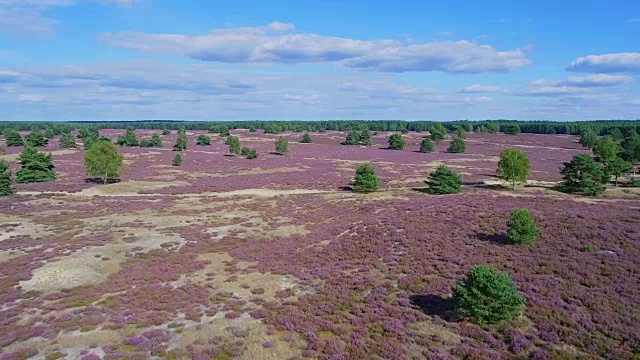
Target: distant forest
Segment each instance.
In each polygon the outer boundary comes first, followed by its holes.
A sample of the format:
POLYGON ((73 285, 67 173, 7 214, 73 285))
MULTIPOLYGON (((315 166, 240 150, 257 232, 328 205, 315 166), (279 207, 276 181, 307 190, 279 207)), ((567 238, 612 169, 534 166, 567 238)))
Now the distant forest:
MULTIPOLYGON (((109 121, 95 122, 87 121, 65 122, 0 122, 0 130, 11 129, 21 131, 32 130, 36 127, 40 129, 53 129, 59 132, 90 127, 100 129, 139 129, 176 130, 180 129, 191 130, 208 130, 224 128, 229 129, 262 129, 269 133, 278 133, 286 131, 311 132, 363 130, 368 129, 372 131, 428 131, 439 122, 417 121, 383 120, 348 120, 314 121, 218 121, 214 122, 197 121, 140 120, 142 121, 109 121)), ((518 125, 521 133, 550 134, 567 134, 578 135, 588 128, 600 135, 607 135, 614 129, 618 129, 625 133, 632 129, 640 133, 640 120, 608 120, 569 122, 536 121, 498 120, 487 120, 485 121, 463 121, 441 122, 449 131, 453 131, 460 127, 467 131, 488 132, 495 132, 499 126, 499 131, 505 132, 514 125, 518 125)))

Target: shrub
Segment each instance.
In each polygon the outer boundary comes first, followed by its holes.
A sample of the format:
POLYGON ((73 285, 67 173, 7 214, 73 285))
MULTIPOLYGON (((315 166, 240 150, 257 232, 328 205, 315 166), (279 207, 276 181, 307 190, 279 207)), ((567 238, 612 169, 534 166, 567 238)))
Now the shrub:
POLYGON ((34 147, 27 145, 23 151, 20 154, 18 159, 22 167, 16 172, 16 182, 21 183, 45 182, 54 180, 56 178, 55 167, 53 163, 51 154, 46 154, 38 152, 34 147))
POLYGON ((242 155, 247 157, 247 159, 254 159, 258 157, 258 154, 256 150, 252 148, 245 147, 241 149, 241 155, 242 155))
POLYGON ((524 309, 525 299, 517 290, 507 273, 498 271, 487 265, 478 265, 471 268, 464 279, 457 282, 453 290, 453 295, 456 311, 459 316, 472 319, 480 325, 491 324, 504 324, 521 315, 524 309))
POLYGON ((596 133, 592 130, 590 129, 586 129, 582 131, 580 136, 579 143, 584 147, 591 149, 596 142, 597 141, 597 137, 596 133))
POLYGON ((493 123, 491 123, 486 126, 486 128, 487 132, 492 133, 498 133, 500 130, 500 128, 499 124, 493 123))
POLYGON ((63 134, 60 138, 59 143, 60 147, 67 149, 76 149, 77 145, 74 136, 73 136, 69 134, 63 134))
POLYGON ((438 141, 444 139, 444 138, 446 134, 446 129, 443 124, 437 123, 430 129, 431 139, 434 141, 438 141))
POLYGON ((200 146, 212 145, 211 144, 211 139, 209 136, 205 135, 199 135, 196 140, 196 144, 200 146))
POLYGON ((249 130, 251 132, 257 132, 257 129, 254 127, 250 127, 249 130))
POLYGON ((516 149, 506 149, 501 152, 497 170, 496 172, 498 176, 512 184, 513 189, 515 189, 516 183, 525 183, 528 177, 530 166, 529 158, 521 151, 516 149))
POLYGON ((118 178, 123 165, 123 157, 113 143, 104 141, 96 141, 84 155, 86 175, 102 179, 105 184, 109 178, 118 178))
POLYGON ((312 141, 312 139, 309 133, 306 133, 302 136, 301 143, 311 143, 312 141))
POLYGON ((409 132, 409 130, 404 128, 399 131, 403 134, 408 134, 409 132))
POLYGON ((393 134, 388 138, 389 147, 387 148, 397 150, 401 150, 403 149, 405 145, 405 141, 401 135, 399 134, 393 134))
POLYGON ((29 133, 26 137, 25 135, 25 140, 24 140, 26 144, 36 147, 42 147, 47 145, 48 143, 48 139, 39 131, 29 133))
POLYGON ((451 141, 449 148, 448 146, 447 152, 452 153, 464 153, 466 150, 466 145, 463 139, 459 137, 457 137, 451 141))
POLYGON ((420 148, 420 152, 426 153, 430 152, 433 152, 435 149, 433 142, 429 139, 428 138, 424 138, 421 143, 420 148))
POLYGON ((461 188, 462 182, 459 176, 454 172, 449 169, 446 165, 442 164, 434 171, 429 174, 429 178, 426 182, 428 186, 427 191, 432 194, 438 195, 458 193, 461 192, 461 188))
POLYGON ((607 177, 604 173, 600 165, 593 160, 589 155, 583 154, 578 154, 569 162, 565 162, 564 167, 561 171, 563 178, 563 182, 559 185, 560 190, 565 192, 591 196, 604 192, 605 188, 604 184, 608 181, 607 177))
POLYGON ((176 142, 173 147, 173 151, 183 151, 187 149, 187 145, 188 141, 186 133, 183 129, 178 131, 178 136, 176 142))
POLYGON ((162 135, 166 135, 165 136, 170 134, 172 132, 168 129, 164 129, 162 132, 162 135))
POLYGON ((466 132, 464 128, 460 126, 456 128, 457 137, 462 139, 466 139, 466 132))
POLYGON ((15 131, 10 131, 5 135, 6 145, 8 147, 18 146, 22 146, 25 144, 24 143, 19 133, 15 131))
POLYGON ((360 136, 357 131, 353 130, 347 136, 343 145, 359 145, 360 143, 360 136))
POLYGON ((163 144, 161 139, 159 135, 157 134, 153 134, 151 138, 152 139, 144 139, 140 142, 140 146, 143 147, 163 147, 163 144))
POLYGON ((240 142, 239 138, 235 136, 229 136, 226 141, 226 142, 229 146, 229 150, 231 154, 240 154, 241 151, 240 142))
POLYGON ((125 135, 123 136, 119 136, 117 140, 117 144, 120 146, 132 147, 139 146, 139 143, 136 137, 135 132, 133 129, 127 129, 125 135))
POLYGON ((363 129, 359 136, 359 143, 360 145, 369 146, 372 144, 371 135, 368 129, 363 129))
POLYGON ((278 154, 282 155, 288 152, 288 140, 283 137, 279 137, 275 142, 275 150, 278 154))
POLYGON ((53 129, 49 128, 47 128, 44 133, 44 137, 47 139, 51 139, 56 135, 53 129))
POLYGON ((172 165, 175 166, 180 166, 182 163, 183 159, 180 153, 179 153, 177 154, 176 154, 172 161, 172 165))
POLYGON ((521 130, 519 126, 520 125, 514 124, 510 125, 509 124, 506 128, 505 133, 509 135, 517 135, 521 133, 521 130))
POLYGON ((530 245, 535 243, 539 235, 539 231, 536 226, 535 222, 529 211, 525 209, 516 209, 512 211, 508 224, 507 237, 509 243, 530 245))
POLYGON ((0 158, 0 196, 6 196, 11 195, 15 192, 11 186, 12 182, 12 176, 11 169, 10 165, 6 162, 0 158))
POLYGON ((354 184, 353 191, 361 193, 368 193, 377 191, 379 187, 380 183, 373 166, 369 164, 363 164, 358 167, 355 174, 354 184))

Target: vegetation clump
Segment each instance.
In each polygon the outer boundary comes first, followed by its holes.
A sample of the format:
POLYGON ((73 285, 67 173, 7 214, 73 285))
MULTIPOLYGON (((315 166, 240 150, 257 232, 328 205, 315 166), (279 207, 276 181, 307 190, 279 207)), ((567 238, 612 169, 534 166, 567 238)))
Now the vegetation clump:
POLYGON ((530 163, 526 154, 519 150, 515 149, 506 149, 501 152, 496 173, 504 180, 510 183, 514 189, 519 182, 521 184, 526 183, 530 169, 530 163))
POLYGON ((10 164, 0 158, 0 196, 6 196, 14 194, 15 190, 11 187, 12 181, 12 176, 10 164))
POLYGON ((578 154, 569 162, 565 162, 561 173, 563 177, 563 181, 558 188, 565 192, 590 196, 594 196, 604 192, 605 188, 604 184, 608 183, 608 179, 601 166, 590 156, 586 154, 578 154))
POLYGON ((519 125, 515 124, 511 124, 506 127, 505 133, 509 135, 517 135, 521 133, 521 129, 519 125))
POLYGON ((532 216, 528 210, 524 209, 516 209, 511 212, 509 223, 508 221, 507 239, 510 243, 515 244, 531 245, 535 243, 539 235, 539 231, 532 216))
POLYGON ((361 164, 356 170, 355 177, 353 185, 353 191, 360 193, 369 193, 377 191, 380 185, 380 183, 375 171, 375 168, 370 164, 361 164))
POLYGON ((424 153, 433 152, 435 149, 433 142, 429 139, 428 138, 424 138, 421 143, 420 148, 420 152, 424 153))
POLYGON ((449 148, 448 146, 447 152, 452 153, 465 153, 466 151, 466 146, 465 142, 462 138, 458 137, 455 137, 451 142, 449 148))
POLYGON ((449 169, 446 165, 442 164, 437 167, 437 169, 430 173, 427 181, 426 182, 428 186, 427 192, 437 195, 452 194, 461 192, 462 181, 458 174, 449 169))
POLYGON ((176 142, 173 147, 173 151, 185 151, 187 148, 188 139, 185 131, 183 130, 179 130, 178 132, 178 136, 176 140, 176 142))
POLYGON ((85 152, 84 156, 86 175, 92 177, 102 179, 103 183, 107 183, 108 179, 113 178, 119 178, 123 163, 123 157, 113 143, 105 141, 98 141, 92 145, 90 149, 85 152))
POLYGON ((23 146, 24 145, 24 141, 20 135, 17 131, 10 131, 5 134, 6 146, 9 147, 23 146))
POLYGON ((43 147, 47 145, 49 140, 49 139, 44 136, 40 131, 34 131, 25 136, 25 143, 34 147, 43 147))
POLYGON ((67 149, 76 149, 77 147, 76 140, 75 142, 75 137, 70 134, 63 134, 60 138, 59 143, 60 147, 67 149))
POLYGON ((275 141, 275 152, 278 154, 283 155, 288 152, 288 140, 281 136, 275 141))
POLYGON ((139 146, 139 143, 136 137, 134 129, 127 129, 125 135, 121 136, 119 136, 116 142, 119 146, 130 147, 134 147, 139 146))
POLYGON ((183 160, 183 159, 180 153, 177 153, 174 157, 172 161, 172 165, 175 166, 180 166, 182 164, 183 160))
POLYGON ((196 144, 200 146, 204 146, 211 145, 211 139, 209 136, 201 134, 201 135, 198 136, 196 140, 196 144))
POLYGON ((589 129, 584 129, 581 134, 580 137, 579 142, 582 146, 586 148, 591 149, 598 139, 597 140, 597 135, 593 130, 589 129))
POLYGON ((55 166, 53 163, 51 153, 47 154, 39 152, 33 146, 27 145, 23 151, 19 155, 18 160, 22 167, 16 172, 16 182, 21 183, 45 182, 55 180, 56 176, 55 170, 55 166))
POLYGON ((256 159, 258 156, 258 154, 256 150, 252 148, 244 147, 241 150, 240 154, 248 159, 256 159))
POLYGON ((237 155, 241 153, 241 149, 240 142, 239 138, 235 136, 229 136, 226 141, 226 144, 230 145, 229 146, 229 150, 231 154, 237 155))
POLYGON ((302 137, 300 142, 303 143, 312 143, 312 139, 309 133, 305 133, 302 137))
POLYGON ((389 149, 397 150, 401 150, 403 149, 405 145, 405 141, 401 135, 399 134, 393 134, 388 138, 389 149))
POLYGON ((163 147, 163 143, 159 135, 154 133, 150 139, 144 139, 140 141, 140 147, 150 147, 159 148, 163 147))
POLYGON ((498 325, 508 323, 523 313, 526 299, 520 294, 507 273, 498 271, 489 265, 478 265, 471 268, 464 279, 457 282, 453 290, 453 297, 457 314, 464 318, 470 318, 480 325, 494 324, 498 325))
POLYGON ((436 124, 432 126, 430 130, 430 134, 431 140, 436 141, 438 141, 444 139, 447 132, 445 126, 439 123, 436 123, 436 124))

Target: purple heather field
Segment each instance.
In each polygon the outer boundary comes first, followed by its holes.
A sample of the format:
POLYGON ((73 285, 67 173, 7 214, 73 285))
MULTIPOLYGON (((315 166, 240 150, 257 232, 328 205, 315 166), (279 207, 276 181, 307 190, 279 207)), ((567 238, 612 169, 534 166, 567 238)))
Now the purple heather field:
MULTIPOLYGON (((21 359, 332 359, 640 359, 640 192, 635 188, 610 188, 598 197, 582 197, 556 192, 562 164, 585 151, 574 136, 558 135, 468 133, 466 154, 446 153, 451 137, 436 143, 436 152, 418 153, 423 133, 403 134, 407 144, 404 150, 386 150, 388 133, 374 134, 372 146, 344 146, 345 132, 312 133, 312 144, 299 143, 302 133, 283 133, 290 143, 287 155, 273 154, 276 136, 232 129, 243 145, 257 149, 258 159, 231 156, 222 136, 212 135, 212 145, 196 146, 196 137, 205 131, 187 131, 189 143, 181 166, 171 166, 177 133, 163 136, 164 148, 120 148, 125 163, 120 182, 101 186, 85 181, 83 150, 60 149, 56 137, 42 151, 52 152, 58 178, 53 182, 14 185, 18 194, 0 199, 0 360, 21 359), (451 298, 453 284, 476 264, 489 264, 509 274, 527 302, 524 314, 504 327, 482 326, 454 317, 451 298), (532 162, 528 185, 512 190, 495 176, 500 152, 509 146, 524 151, 532 162), (510 212, 517 207, 530 210, 542 234, 534 246, 507 245, 505 235, 510 212), (442 162, 461 175, 464 184, 462 194, 435 196, 421 192, 428 174, 442 162), (381 180, 379 192, 358 195, 348 189, 358 165, 371 162, 381 180)), ((3 157, 17 170, 17 155, 23 147, 9 147, 3 157)), ((124 130, 101 130, 101 134, 114 139, 124 130)), ((160 131, 137 130, 138 140, 160 131)))

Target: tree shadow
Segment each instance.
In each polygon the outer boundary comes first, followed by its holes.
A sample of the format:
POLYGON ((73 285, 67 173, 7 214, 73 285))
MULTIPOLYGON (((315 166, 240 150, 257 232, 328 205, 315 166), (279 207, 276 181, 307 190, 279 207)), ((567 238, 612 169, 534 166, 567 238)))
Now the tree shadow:
POLYGON ((86 178, 84 179, 85 183, 100 184, 100 185, 107 184, 112 184, 121 182, 121 179, 117 178, 108 178, 106 182, 101 178, 86 178))
POLYGON ((421 294, 419 295, 413 295, 409 298, 412 304, 416 306, 424 313, 431 316, 437 316, 448 322, 452 322, 456 321, 454 302, 453 298, 447 298, 433 294, 421 294))
POLYGON ((505 234, 501 233, 499 234, 491 233, 476 233, 475 235, 479 240, 493 243, 501 245, 509 245, 508 240, 505 234))
POLYGON ((280 156, 284 156, 286 154, 282 153, 275 152, 271 152, 268 154, 280 156))
POLYGON ((430 194, 428 188, 429 187, 413 187, 409 189, 412 191, 413 191, 425 194, 430 194))
POLYGON ((236 157, 236 155, 234 154, 225 154, 222 156, 229 157, 236 157))
POLYGON ((350 186, 340 186, 342 187, 338 187, 337 190, 341 191, 345 191, 352 192, 353 190, 354 189, 350 186))

